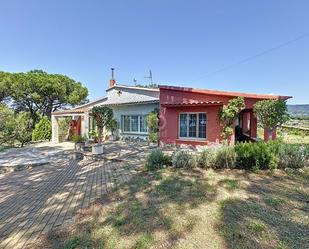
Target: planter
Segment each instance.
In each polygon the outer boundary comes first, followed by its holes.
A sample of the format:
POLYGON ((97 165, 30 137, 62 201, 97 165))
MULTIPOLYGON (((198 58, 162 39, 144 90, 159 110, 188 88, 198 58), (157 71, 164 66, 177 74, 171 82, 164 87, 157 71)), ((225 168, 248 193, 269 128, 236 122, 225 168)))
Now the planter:
POLYGON ((83 142, 77 142, 79 143, 75 143, 75 151, 84 151, 85 143, 83 142))
POLYGON ((98 155, 103 154, 103 144, 96 144, 92 146, 92 154, 94 155, 98 155))

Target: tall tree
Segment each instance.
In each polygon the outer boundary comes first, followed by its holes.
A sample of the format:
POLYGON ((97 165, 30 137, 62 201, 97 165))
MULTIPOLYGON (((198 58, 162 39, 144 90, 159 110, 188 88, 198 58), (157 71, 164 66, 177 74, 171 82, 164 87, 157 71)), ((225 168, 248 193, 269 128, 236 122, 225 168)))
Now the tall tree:
POLYGON ((10 73, 0 71, 0 103, 5 101, 9 96, 9 88, 11 80, 10 73))
MULTIPOLYGON (((1 81, 0 77, 0 83, 9 81, 11 84, 6 84, 8 93, 2 93, 8 95, 12 102, 12 105, 16 111, 24 111, 29 112, 33 121, 33 126, 38 120, 38 114, 50 118, 53 111, 63 108, 85 103, 87 100, 88 91, 86 87, 82 86, 82 84, 64 75, 58 74, 50 74, 40 70, 35 70, 25 73, 12 73, 10 74, 1 72, 7 76, 1 78, 7 79, 1 81)), ((1 87, 0 92, 1 94, 1 87)))
POLYGON ((283 124, 287 121, 289 120, 289 116, 286 101, 282 100, 261 100, 263 101, 258 101, 254 106, 254 113, 257 118, 259 123, 261 124, 264 129, 268 129, 272 130, 283 124))

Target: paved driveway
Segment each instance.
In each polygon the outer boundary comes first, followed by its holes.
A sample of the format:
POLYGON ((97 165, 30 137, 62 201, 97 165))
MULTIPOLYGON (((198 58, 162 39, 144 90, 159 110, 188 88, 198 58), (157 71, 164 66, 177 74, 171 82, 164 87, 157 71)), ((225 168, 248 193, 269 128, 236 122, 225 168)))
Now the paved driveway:
POLYGON ((123 144, 109 145, 108 152, 127 161, 82 161, 78 162, 69 158, 55 163, 18 172, 10 173, 0 178, 0 248, 21 248, 38 237, 38 235, 46 233, 52 228, 59 226, 66 222, 71 222, 74 215, 79 209, 86 207, 96 199, 111 189, 111 187, 129 179, 143 164, 141 158, 148 148, 147 146, 123 144))

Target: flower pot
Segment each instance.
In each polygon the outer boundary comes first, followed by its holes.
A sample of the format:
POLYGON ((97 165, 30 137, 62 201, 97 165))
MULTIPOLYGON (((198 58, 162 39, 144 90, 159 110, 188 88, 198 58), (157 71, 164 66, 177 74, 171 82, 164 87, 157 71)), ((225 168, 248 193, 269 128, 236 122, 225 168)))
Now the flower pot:
POLYGON ((94 155, 98 155, 103 154, 103 145, 101 144, 96 144, 92 146, 92 154, 94 155))

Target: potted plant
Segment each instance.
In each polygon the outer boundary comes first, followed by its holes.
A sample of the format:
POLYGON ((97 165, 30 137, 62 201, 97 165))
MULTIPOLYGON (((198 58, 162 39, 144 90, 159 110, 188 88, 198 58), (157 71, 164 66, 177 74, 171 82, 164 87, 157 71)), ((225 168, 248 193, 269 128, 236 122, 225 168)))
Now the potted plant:
POLYGON ((107 128, 111 133, 110 137, 109 135, 109 140, 115 141, 116 139, 116 137, 114 133, 117 131, 118 125, 117 121, 114 117, 113 120, 112 118, 108 124, 107 123, 107 128))
POLYGON ((104 127, 106 127, 113 118, 113 112, 111 108, 104 106, 96 106, 92 108, 92 114, 96 121, 97 128, 98 134, 98 143, 95 143, 92 147, 92 153, 95 155, 103 154, 103 146, 102 142, 103 136, 103 131, 104 127))
POLYGON ((79 135, 73 135, 72 138, 72 140, 75 144, 75 151, 83 151, 84 149, 86 138, 79 135))
POLYGON ((89 134, 89 138, 93 139, 93 140, 94 143, 98 143, 98 132, 97 131, 93 129, 94 130, 89 131, 88 136, 89 134))

